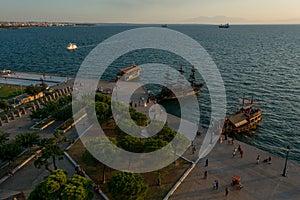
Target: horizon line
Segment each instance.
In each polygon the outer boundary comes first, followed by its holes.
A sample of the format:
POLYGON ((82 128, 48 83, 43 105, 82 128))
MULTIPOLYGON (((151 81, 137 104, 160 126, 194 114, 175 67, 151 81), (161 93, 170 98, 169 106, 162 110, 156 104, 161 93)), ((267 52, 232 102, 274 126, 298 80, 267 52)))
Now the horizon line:
MULTIPOLYGON (((165 25, 163 24, 172 25, 218 25, 222 24, 222 23, 203 23, 194 22, 188 23, 184 22, 166 23, 160 22, 162 23, 156 22, 90 22, 62 21, 53 21, 33 20, 22 21, 14 20, 0 20, 0 22, 10 22, 15 23, 22 22, 29 23, 27 22, 44 23, 61 23, 80 24, 119 24, 138 25, 165 25)), ((253 23, 249 22, 251 23, 229 23, 231 25, 300 25, 300 21, 299 23, 253 23)), ((225 24, 228 22, 224 23, 223 24, 225 24)))

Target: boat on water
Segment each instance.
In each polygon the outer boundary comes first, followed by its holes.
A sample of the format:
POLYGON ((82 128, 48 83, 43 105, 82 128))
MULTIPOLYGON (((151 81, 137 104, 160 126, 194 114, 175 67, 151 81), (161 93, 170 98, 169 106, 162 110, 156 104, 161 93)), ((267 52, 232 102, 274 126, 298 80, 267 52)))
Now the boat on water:
POLYGON ((74 43, 69 43, 67 47, 66 46, 67 50, 71 50, 69 51, 73 50, 76 50, 78 48, 76 44, 74 43))
POLYGON ((128 81, 138 78, 140 75, 141 69, 140 67, 136 65, 133 65, 131 66, 120 70, 119 73, 117 73, 116 81, 120 80, 124 81, 128 81))
POLYGON ((229 28, 230 26, 228 23, 227 24, 223 24, 219 25, 219 28, 229 28))
POLYGON ((6 69, 2 69, 4 70, 0 71, 0 75, 7 75, 12 73, 11 70, 6 69))
POLYGON ((256 129, 258 124, 262 121, 262 112, 261 108, 256 108, 255 105, 256 103, 253 102, 253 97, 251 101, 247 100, 248 101, 242 100, 243 105, 241 108, 228 118, 226 118, 224 124, 222 132, 223 134, 227 134, 240 133, 249 132, 250 130, 254 130, 256 129))
POLYGON ((166 28, 169 26, 167 24, 163 24, 162 26, 161 24, 161 27, 166 28))
MULTIPOLYGON (((205 84, 205 82, 200 83, 196 83, 195 74, 195 69, 196 68, 192 67, 190 77, 189 76, 189 81, 190 85, 185 85, 181 83, 173 84, 172 85, 169 81, 169 76, 167 73, 166 81, 167 79, 166 86, 163 86, 159 94, 155 95, 155 99, 159 102, 165 101, 168 100, 173 100, 186 97, 193 95, 198 94, 205 84)), ((183 73, 184 72, 182 67, 182 65, 178 71, 181 73, 183 73)))

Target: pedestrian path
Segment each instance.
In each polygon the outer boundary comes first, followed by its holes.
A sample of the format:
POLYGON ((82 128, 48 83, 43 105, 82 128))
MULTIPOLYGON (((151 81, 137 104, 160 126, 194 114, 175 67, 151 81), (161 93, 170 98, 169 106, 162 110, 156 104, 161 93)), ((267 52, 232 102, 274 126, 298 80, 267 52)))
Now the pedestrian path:
MULTIPOLYGON (((288 173, 286 178, 282 176, 284 164, 284 159, 261 150, 254 147, 238 141, 235 141, 235 145, 231 144, 224 140, 222 144, 218 143, 209 155, 201 160, 197 164, 195 168, 183 182, 179 188, 175 192, 170 199, 175 200, 188 199, 186 200, 213 199, 243 199, 247 200, 256 199, 266 200, 268 199, 272 200, 277 199, 296 200, 300 199, 300 165, 290 162, 288 164, 288 173), (239 176, 244 187, 240 190, 236 187, 231 186, 232 178, 233 175, 239 176), (239 144, 244 151, 243 158, 241 158, 238 152, 234 158, 232 154, 233 149, 238 147, 239 144), (213 184, 216 179, 219 183, 218 191, 213 189, 213 184), (270 155, 272 159, 272 164, 265 163, 261 160, 267 159, 270 155), (227 186, 230 192, 226 198, 225 194, 225 189, 227 186), (256 159, 259 154, 261 159, 258 165, 256 163, 256 159), (207 179, 204 179, 204 172, 207 171, 208 175, 207 179), (208 158, 208 166, 205 168, 205 162, 208 158)), ((184 156, 190 157, 194 155, 187 151, 184 156)), ((200 143, 195 142, 198 147, 200 143)))

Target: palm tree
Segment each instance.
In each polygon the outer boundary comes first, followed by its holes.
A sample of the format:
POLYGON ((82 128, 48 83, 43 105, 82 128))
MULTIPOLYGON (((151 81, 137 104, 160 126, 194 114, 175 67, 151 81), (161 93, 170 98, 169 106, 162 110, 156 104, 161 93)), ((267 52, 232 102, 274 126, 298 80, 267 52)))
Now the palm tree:
POLYGON ((56 164, 56 159, 63 159, 64 151, 61 147, 62 144, 69 141, 67 137, 57 132, 56 132, 52 138, 42 139, 41 141, 41 145, 43 148, 42 154, 34 163, 34 165, 38 168, 42 167, 40 166, 45 166, 45 169, 51 172, 53 171, 50 167, 51 163, 56 171, 58 168, 56 164))
POLYGON ((4 144, 1 148, 1 153, 4 155, 1 155, 1 156, 3 160, 7 160, 9 163, 10 165, 11 161, 12 161, 22 152, 23 148, 14 140, 8 143, 4 144))
POLYGON ((18 141, 19 143, 19 144, 25 148, 31 148, 33 145, 41 143, 40 142, 40 137, 38 133, 36 132, 25 132, 27 133, 20 134, 16 136, 17 143, 18 141))

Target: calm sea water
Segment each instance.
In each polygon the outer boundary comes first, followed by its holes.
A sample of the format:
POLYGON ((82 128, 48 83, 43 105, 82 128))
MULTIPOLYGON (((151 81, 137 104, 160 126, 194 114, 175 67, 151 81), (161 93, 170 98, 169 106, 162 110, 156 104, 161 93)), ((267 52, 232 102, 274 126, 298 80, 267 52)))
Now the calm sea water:
MULTIPOLYGON (((215 26, 185 25, 172 25, 168 27, 186 34, 199 42, 208 52, 214 60, 222 75, 226 90, 227 100, 227 112, 231 113, 240 107, 237 98, 245 96, 249 98, 253 96, 263 110, 263 120, 253 135, 245 135, 241 140, 281 156, 285 155, 284 147, 290 144, 292 149, 290 158, 300 163, 300 135, 299 131, 300 123, 300 26, 294 25, 259 25, 233 26, 228 29, 220 29, 215 26)), ((97 27, 63 27, 0 30, 0 68, 7 68, 18 71, 34 71, 44 73, 57 73, 75 75, 85 57, 100 42, 117 33, 141 26, 101 26, 97 27), (79 49, 73 52, 66 51, 65 47, 70 42, 77 42, 79 49)), ((118 69, 129 66, 133 62, 140 64, 151 62, 167 64, 177 69, 181 63, 188 68, 189 64, 172 54, 151 50, 132 52, 117 59, 106 74, 106 79, 113 79, 118 69)), ((205 128, 209 122, 210 102, 208 90, 204 88, 201 92, 199 100, 201 107, 201 123, 205 128)), ((176 109, 171 110, 173 105, 167 105, 168 109, 176 115, 176 109)), ((197 79, 201 81, 201 75, 197 74, 197 79)))

